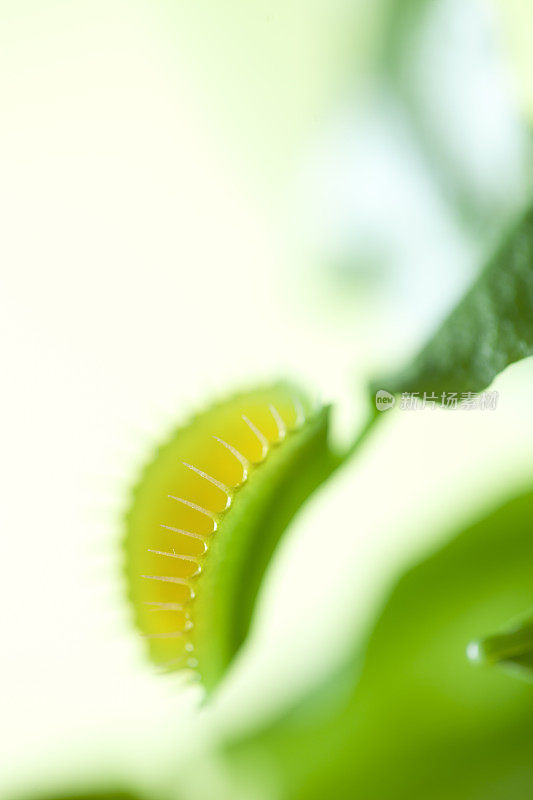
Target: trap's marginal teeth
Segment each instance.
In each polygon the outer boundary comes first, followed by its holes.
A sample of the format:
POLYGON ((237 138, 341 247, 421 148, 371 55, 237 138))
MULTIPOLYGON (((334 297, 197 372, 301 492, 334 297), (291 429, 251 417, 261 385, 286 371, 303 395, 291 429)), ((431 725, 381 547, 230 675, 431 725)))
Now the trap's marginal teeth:
POLYGON ((192 556, 188 555, 180 554, 173 552, 162 551, 149 548, 148 547, 147 551, 159 555, 166 556, 183 560, 188 561, 200 566, 199 558, 192 556))
POLYGON ((213 434, 213 438, 226 448, 237 459, 241 465, 243 470, 243 474, 241 479, 241 483, 243 483, 247 480, 249 472, 251 465, 250 461, 240 452, 234 447, 230 444, 221 438, 213 434))
POLYGON ((254 434, 258 440, 261 446, 261 460, 263 460, 267 455, 269 451, 270 443, 266 436, 262 432, 246 415, 241 414, 243 420, 254 434))
POLYGON ((269 409, 276 424, 278 432, 278 441, 280 442, 284 440, 287 434, 287 428, 285 423, 276 407, 272 404, 269 404, 269 409))
POLYGON ((292 402, 296 415, 296 419, 294 425, 295 428, 300 428, 305 424, 306 420, 305 412, 303 406, 301 402, 298 397, 293 397, 292 402))
POLYGON ((202 568, 198 558, 193 556, 186 555, 180 554, 174 552, 162 551, 149 548, 146 551, 154 554, 181 560, 182 561, 188 562, 192 563, 196 565, 196 570, 187 577, 191 577, 190 578, 198 576, 201 572, 202 568))
POLYGON ((173 671, 177 669, 184 669, 187 665, 187 661, 188 659, 187 654, 183 654, 179 657, 175 658, 159 663, 156 667, 157 672, 160 674, 168 674, 173 671))
POLYGON ((175 584, 180 586, 184 586, 189 592, 189 599, 191 600, 195 598, 195 593, 193 588, 190 584, 190 579, 173 576, 169 576, 147 575, 144 574, 139 577, 145 579, 157 581, 164 583, 168 583, 175 584))
POLYGON ((207 550, 207 543, 206 538, 204 535, 194 532, 192 532, 179 528, 162 524, 161 522, 158 526, 166 530, 199 540, 201 541, 204 547, 204 554, 207 550))
POLYGON ((142 578, 154 580, 158 581, 175 583, 179 585, 189 586, 188 580, 184 578, 173 576, 167 576, 145 575, 141 575, 142 578))
POLYGON ((194 466, 182 460, 183 465, 200 476, 225 493, 229 500, 231 497, 231 489, 223 483, 205 472, 194 466))
POLYGON ((169 494, 167 495, 169 499, 172 499, 192 509, 197 511, 207 517, 211 519, 214 525, 213 530, 214 532, 218 526, 218 515, 203 507, 193 502, 186 499, 169 494))

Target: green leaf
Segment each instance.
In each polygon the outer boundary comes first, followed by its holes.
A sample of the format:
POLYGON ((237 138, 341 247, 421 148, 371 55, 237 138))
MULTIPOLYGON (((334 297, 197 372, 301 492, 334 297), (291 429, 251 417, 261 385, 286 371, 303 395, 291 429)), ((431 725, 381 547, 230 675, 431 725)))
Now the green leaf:
POLYGON ((192 668, 210 692, 217 686, 246 637, 261 579, 279 538, 304 500, 341 462, 328 445, 329 408, 312 409, 310 402, 295 388, 282 384, 237 395, 199 415, 169 439, 146 469, 136 489, 128 516, 125 546, 128 587, 138 627, 145 636, 153 662, 166 669, 192 668))
POLYGON ((374 389, 385 389, 393 393, 414 392, 478 392, 488 386, 498 374, 509 365, 533 354, 533 209, 529 209, 508 235, 503 244, 491 259, 471 288, 415 359, 402 371, 377 381, 374 389))
POLYGON ((533 602, 533 538, 531 534, 533 491, 510 502, 462 532, 442 548, 405 573, 389 597, 365 646, 358 645, 341 671, 291 713, 227 747, 227 758, 236 775, 261 762, 282 788, 279 796, 287 800, 320 800, 325 797, 409 800, 503 800, 533 796, 533 692, 526 682, 510 681, 502 671, 469 662, 465 652, 470 638, 508 619, 533 602))
POLYGON ((505 628, 502 632, 471 643, 468 648, 468 655, 474 661, 485 662, 491 664, 499 664, 505 666, 517 666, 521 669, 521 673, 530 676, 533 670, 533 616, 530 612, 526 617, 505 628))

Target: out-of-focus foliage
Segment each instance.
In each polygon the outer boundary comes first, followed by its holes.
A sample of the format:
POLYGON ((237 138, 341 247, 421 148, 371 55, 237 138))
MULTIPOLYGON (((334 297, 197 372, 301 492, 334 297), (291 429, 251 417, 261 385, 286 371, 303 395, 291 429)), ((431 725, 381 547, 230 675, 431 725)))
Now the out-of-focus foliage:
POLYGON ((261 764, 271 774, 277 775, 278 797, 293 800, 318 800, 324 797, 423 800, 524 800, 533 794, 533 696, 530 686, 488 666, 473 665, 466 657, 468 641, 504 622, 533 603, 533 538, 530 531, 533 514, 533 491, 510 502, 454 537, 450 542, 409 571, 399 581, 389 597, 365 646, 357 648, 344 670, 317 693, 284 718, 230 746, 226 754, 237 773, 249 763, 261 764), (334 702, 336 689, 344 699, 334 702))
POLYGON ((395 393, 402 392, 476 392, 487 387, 506 366, 533 353, 533 210, 530 209, 512 231, 463 299, 441 326, 411 365, 399 374, 380 380, 379 385, 395 393))

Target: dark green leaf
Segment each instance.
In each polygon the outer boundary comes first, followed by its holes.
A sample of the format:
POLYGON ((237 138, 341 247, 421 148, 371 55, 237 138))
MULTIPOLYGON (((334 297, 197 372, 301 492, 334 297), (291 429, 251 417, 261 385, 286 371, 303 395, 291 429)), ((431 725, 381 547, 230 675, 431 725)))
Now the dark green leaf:
POLYGON ((393 393, 408 392, 459 392, 478 392, 488 386, 498 374, 509 365, 533 354, 533 212, 531 208, 512 230, 463 299, 442 324, 429 342, 407 368, 376 383, 375 389, 385 389, 393 393))

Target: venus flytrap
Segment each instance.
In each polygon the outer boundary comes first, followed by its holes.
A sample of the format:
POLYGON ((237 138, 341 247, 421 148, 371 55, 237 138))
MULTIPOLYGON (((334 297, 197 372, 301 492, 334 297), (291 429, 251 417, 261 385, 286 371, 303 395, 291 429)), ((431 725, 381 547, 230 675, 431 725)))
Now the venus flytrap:
POLYGON ((313 408, 308 399, 294 387, 281 384, 234 396, 198 415, 161 447, 136 488, 128 516, 125 546, 127 581, 137 623, 147 643, 152 660, 164 670, 191 669, 209 692, 217 686, 246 636, 262 576, 280 536, 304 500, 343 460, 331 451, 328 440, 329 408, 313 408))

